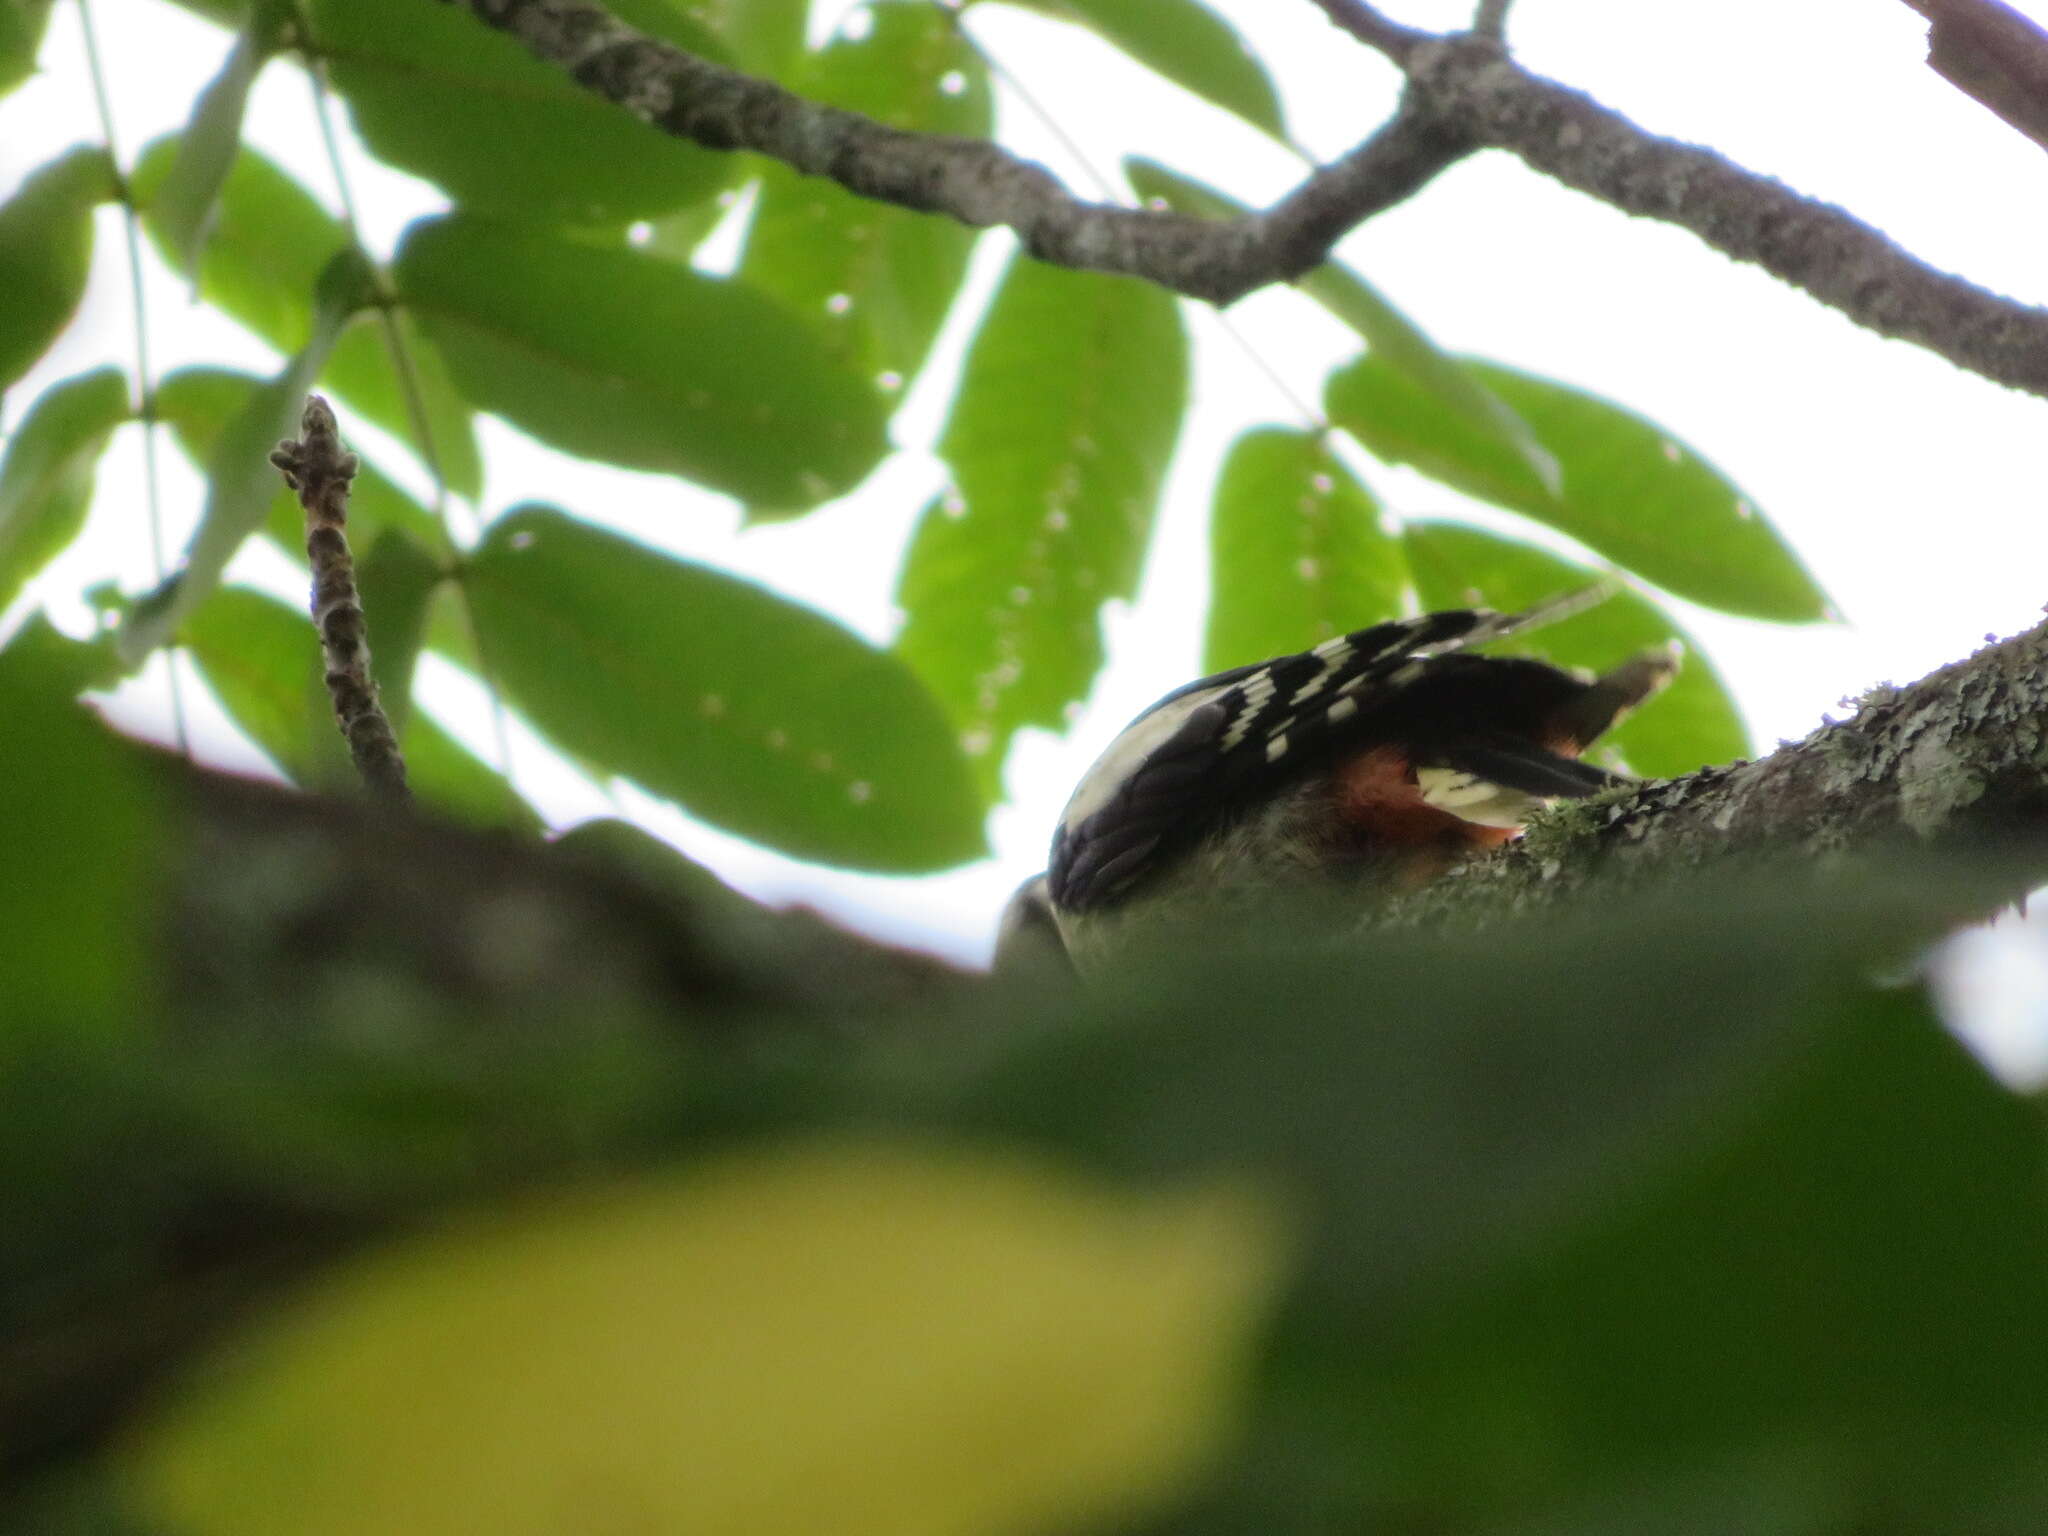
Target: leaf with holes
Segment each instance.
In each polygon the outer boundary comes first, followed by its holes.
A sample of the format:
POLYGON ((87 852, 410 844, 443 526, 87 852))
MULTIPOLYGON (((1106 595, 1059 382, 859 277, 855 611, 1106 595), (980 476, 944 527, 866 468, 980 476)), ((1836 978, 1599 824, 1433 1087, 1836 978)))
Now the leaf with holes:
POLYGON ((1288 136, 1279 101, 1266 70, 1233 27, 1198 0, 1014 0, 1023 7, 1083 25, 1169 81, 1254 125, 1285 144, 1288 136))
POLYGON ((932 503, 920 520, 899 584, 898 601, 909 616, 897 648, 946 704, 978 760, 985 794, 994 795, 1010 736, 1023 725, 1061 726, 1066 706, 1084 696, 1102 661, 1099 609, 1134 590, 1187 396, 1187 345, 1175 301, 1161 290, 1132 280, 1076 273, 1020 258, 1013 262, 971 347, 940 449, 957 476, 957 496, 932 503))
MULTIPOLYGON (((654 217, 710 197, 726 180, 725 157, 662 132, 577 85, 561 68, 535 58, 515 38, 485 26, 458 7, 421 5, 414 0, 312 0, 313 35, 362 137, 373 153, 390 164, 435 182, 465 207, 544 224, 608 224, 654 217)), ((730 62, 720 41, 667 0, 611 0, 608 10, 626 24, 713 62, 730 62)))
POLYGON ((1563 384, 1479 360, 1466 360, 1481 382, 1517 412, 1561 467, 1560 493, 1551 497, 1507 451, 1451 415, 1384 359, 1368 356, 1331 375, 1325 393, 1330 416, 1384 460, 1408 463, 1462 491, 1513 509, 1579 540, 1597 552, 1679 596, 1729 612, 1792 623, 1826 617, 1828 601, 1778 534, 1728 478, 1657 425, 1609 401, 1563 384))
MULTIPOLYGON (((1632 771, 1652 776, 1676 775, 1746 755, 1752 747, 1730 692, 1695 641, 1662 609, 1634 590, 1623 590, 1581 614, 1489 647, 1490 654, 1533 654, 1563 665, 1606 670, 1636 653, 1677 642, 1684 651, 1683 666, 1672 683, 1604 738, 1595 760, 1611 749, 1632 771)), ((1421 606, 1432 609, 1485 605, 1509 612, 1598 580, 1601 573, 1534 547, 1455 522, 1412 522, 1403 533, 1408 563, 1421 606)))
POLYGON ((93 248, 92 208, 114 196, 115 184, 112 161, 103 149, 81 147, 70 151, 32 172, 13 197, 0 207, 0 369, 0 391, 27 372, 68 325, 84 294, 93 248))
MULTIPOLYGON (((830 353, 869 377, 892 374, 897 388, 916 373, 965 273, 975 234, 954 221, 857 198, 829 181, 768 164, 738 275, 820 329, 830 353)), ((992 129, 992 104, 986 68, 947 13, 926 4, 884 4, 870 9, 871 29, 858 40, 837 39, 812 59, 793 87, 808 99, 864 113, 902 130, 985 139, 992 129)))
POLYGON ((0 461, 0 610, 13 601, 24 585, 79 534, 89 511, 98 464, 115 429, 129 417, 128 381, 118 369, 105 368, 57 383, 43 393, 8 439, 5 455, 0 461))
POLYGON ((485 663, 509 699, 564 750, 635 780, 712 823, 800 857, 859 868, 907 871, 950 867, 984 851, 980 806, 966 762, 939 708, 905 667, 824 616, 724 573, 673 559, 545 508, 528 507, 496 522, 463 574, 485 663))
POLYGON ((1383 513, 1372 495, 1315 434, 1269 427, 1247 433, 1234 444, 1218 477, 1211 519, 1212 585, 1204 654, 1204 670, 1215 671, 1301 650, 1323 639, 1401 615, 1408 573, 1398 537, 1382 527, 1383 513))
MULTIPOLYGON (((315 290, 322 270, 351 244, 341 223, 277 166, 245 147, 227 173, 197 273, 198 293, 286 355, 300 351, 313 331, 315 290)), ((321 375, 346 405, 405 441, 459 493, 473 500, 481 494, 482 470, 469 409, 456 393, 440 358, 403 313, 390 317, 401 355, 394 356, 384 316, 367 312, 353 317, 332 345, 321 375)), ((179 140, 167 137, 150 144, 138 161, 133 181, 147 231, 168 264, 191 276, 177 229, 162 217, 157 199, 179 156, 179 140)), ((362 295, 365 310, 376 301, 374 284, 362 295)))
POLYGON ((458 216, 413 227, 395 266, 406 295, 473 401, 566 451, 641 469, 680 474, 747 500, 777 506, 807 506, 858 484, 886 450, 886 410, 871 384, 828 354, 814 332, 774 302, 733 281, 711 278, 633 251, 601 248, 458 216))

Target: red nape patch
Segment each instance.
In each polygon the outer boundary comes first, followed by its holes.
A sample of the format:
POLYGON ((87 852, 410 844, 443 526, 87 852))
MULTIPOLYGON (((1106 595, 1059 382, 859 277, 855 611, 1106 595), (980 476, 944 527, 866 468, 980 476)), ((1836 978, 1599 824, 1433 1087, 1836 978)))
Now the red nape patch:
POLYGON ((1408 756, 1395 746, 1377 746, 1339 765, 1339 814, 1354 831, 1364 851, 1394 847, 1451 849, 1496 847, 1520 835, 1519 829, 1491 827, 1469 822, 1424 801, 1408 756))

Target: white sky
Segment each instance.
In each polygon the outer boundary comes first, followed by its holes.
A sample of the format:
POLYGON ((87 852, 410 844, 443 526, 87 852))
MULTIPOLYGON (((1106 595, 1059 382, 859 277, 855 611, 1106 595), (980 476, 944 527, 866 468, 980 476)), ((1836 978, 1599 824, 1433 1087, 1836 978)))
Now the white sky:
MULTIPOLYGON (((1842 700, 1881 680, 1906 681, 2037 621, 2048 595, 2048 498, 2041 475, 2043 402, 1990 384, 1906 344, 1882 340, 1670 226, 1624 217, 1493 153, 1466 163, 1345 241, 1339 252, 1449 348, 1475 351, 1595 389, 1653 417, 1730 473, 1800 552, 1849 619, 1845 626, 1782 628, 1677 607, 1730 681, 1762 747, 1806 733, 1842 700)), ((1863 217, 1926 260, 2031 303, 2048 302, 2048 156, 1924 67, 1924 21, 1905 5, 1841 0, 1520 0, 1510 38, 1525 64, 1584 89, 1656 132, 1700 142, 1863 217)), ((1040 866, 1056 810, 1087 763, 1133 712, 1199 670, 1208 483, 1227 443, 1249 423, 1294 422, 1356 340, 1297 294, 1255 294, 1227 316, 1188 306, 1197 345, 1196 397, 1139 602, 1109 615, 1111 667, 1069 739, 1027 732, 1010 757, 1011 802, 993 817, 994 860, 939 876, 899 880, 806 867, 701 826, 625 786, 589 786, 529 737, 514 740, 514 775, 558 824, 624 809, 755 895, 810 901, 861 926, 975 958, 1011 885, 1040 866)), ((901 452, 857 494, 792 524, 741 532, 733 505, 665 479, 583 465, 489 425, 486 516, 524 498, 553 500, 673 551, 749 575, 887 641, 894 571, 916 512, 943 474, 929 454, 971 316, 960 309, 895 428, 901 452)), ((1157 82, 1084 33, 992 4, 971 12, 970 31, 1026 93, 1001 90, 1001 135, 1093 196, 1128 152, 1160 158, 1256 205, 1296 182, 1302 165, 1251 129, 1157 82)), ((1307 0, 1214 0, 1274 68, 1297 139, 1321 159, 1346 151, 1387 115, 1397 80, 1389 66, 1333 31, 1307 0)), ((163 0, 96 0, 123 156, 180 123, 231 40, 163 0)), ((2005 924, 1998 941, 1972 938, 1956 968, 1971 1013, 2015 1069, 2048 1070, 2048 947, 2029 925, 2005 924)), ((66 144, 97 138, 74 7, 54 17, 42 75, 0 104, 0 194, 66 144)), ((138 434, 116 439, 87 541, 32 590, 74 629, 85 620, 76 593, 112 573, 134 590, 151 584, 138 434)), ((106 209, 84 320, 9 400, 16 415, 43 384, 106 361, 132 361, 132 322, 118 216, 106 209)), ((201 359, 272 370, 268 349, 203 310, 150 259, 149 338, 157 373, 201 359)), ((303 76, 277 63, 258 81, 250 137, 333 206, 303 76)), ((382 249, 439 195, 354 154, 349 169, 371 242, 382 249)), ((1369 475, 1394 510, 1514 524, 1404 471, 1369 475)), ((427 706, 491 752, 477 691, 430 663, 421 680, 427 706)), ((170 546, 182 548, 202 487, 167 442, 159 454, 170 546)), ((197 749, 209 761, 260 767, 261 757, 200 706, 197 749)), ((160 731, 166 687, 160 663, 117 702, 124 721, 160 731)), ((1433 29, 1463 24, 1471 0, 1390 0, 1398 19, 1433 29)), ((294 598, 297 581, 282 558, 251 548, 232 574, 294 598)), ((344 429, 401 479, 407 460, 360 422, 344 429)), ((1001 234, 980 245, 973 280, 984 292, 1009 247, 1001 234)), ((2048 0, 2020 0, 2017 8, 2048 21, 2048 0)))

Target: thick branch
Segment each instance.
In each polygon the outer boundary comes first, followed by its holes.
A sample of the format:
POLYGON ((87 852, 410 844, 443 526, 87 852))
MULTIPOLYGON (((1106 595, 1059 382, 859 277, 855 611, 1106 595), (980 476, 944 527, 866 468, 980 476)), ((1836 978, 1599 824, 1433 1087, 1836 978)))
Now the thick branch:
POLYGON ((2023 850, 2048 847, 2048 623, 1900 688, 1880 686, 1859 700, 1854 714, 1758 761, 1711 768, 1555 813, 1538 822, 1525 839, 1400 902, 1395 921, 1423 921, 1481 903, 1510 908, 1546 906, 1581 894, 1591 882, 1687 876, 1746 858, 1768 858, 1797 869, 1887 848, 1997 845, 2015 853, 2026 874, 2048 872, 2048 856, 2028 861, 2023 850))
POLYGON ((1487 35, 1440 37, 1398 25, 1358 0, 1315 0, 1336 24, 1389 57, 1408 73, 1409 89, 1398 116, 1351 154, 1314 174, 1265 213, 1226 223, 1074 199, 1045 169, 985 142, 901 131, 851 112, 826 107, 636 33, 589 0, 441 0, 460 5, 651 125, 715 149, 751 149, 880 201, 948 215, 974 227, 1010 226, 1034 256, 1064 266, 1137 276, 1174 291, 1220 304, 1312 269, 1346 231, 1407 197, 1476 146, 1504 148, 1567 185, 1625 210, 1681 225, 1730 257, 1759 265, 1882 335, 1908 340, 1997 382, 2048 397, 2048 310, 2019 304, 1922 263, 1847 211, 1802 196, 1698 146, 1657 138, 1583 94, 1521 68, 1487 35))
POLYGON ((771 83, 720 66, 630 29, 588 0, 446 0, 519 39, 537 56, 563 68, 582 84, 661 130, 717 150, 750 149, 879 201, 948 215, 972 227, 1008 226, 1035 257, 1066 267, 1133 275, 1196 298, 1225 303, 1271 282, 1288 280, 1318 265, 1344 231, 1410 195, 1468 148, 1415 113, 1403 112, 1357 150, 1311 177, 1267 213, 1228 224, 1089 202, 1071 196, 1048 170, 985 141, 901 131, 858 114, 809 102, 771 83))

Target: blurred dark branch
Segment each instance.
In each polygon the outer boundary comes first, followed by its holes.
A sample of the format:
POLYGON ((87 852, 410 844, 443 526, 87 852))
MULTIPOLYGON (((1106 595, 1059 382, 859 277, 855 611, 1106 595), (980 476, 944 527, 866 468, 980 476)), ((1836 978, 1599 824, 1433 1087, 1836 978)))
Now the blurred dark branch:
POLYGON ((1982 104, 2019 132, 2048 149, 2048 32, 2000 0, 1906 0, 1907 4, 1930 20, 1928 64, 1947 81, 1982 104))

